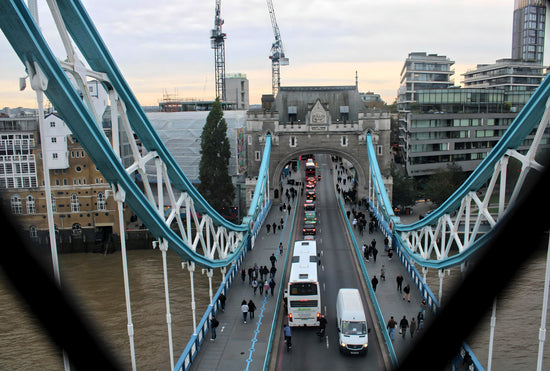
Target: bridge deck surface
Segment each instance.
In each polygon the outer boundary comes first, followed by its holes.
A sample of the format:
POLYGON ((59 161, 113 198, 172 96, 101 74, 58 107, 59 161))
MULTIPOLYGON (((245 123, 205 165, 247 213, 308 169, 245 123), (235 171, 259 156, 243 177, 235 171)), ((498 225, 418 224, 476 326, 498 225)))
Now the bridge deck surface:
MULTIPOLYGON (((254 294, 247 277, 244 284, 240 278, 236 279, 228 293, 224 312, 218 313, 217 318, 220 323, 215 341, 211 342, 208 335, 192 365, 191 370, 221 370, 225 371, 242 370, 263 370, 265 356, 267 349, 275 308, 277 293, 281 284, 280 279, 285 257, 278 254, 278 246, 281 241, 286 249, 290 235, 291 216, 286 221, 287 213, 279 211, 279 205, 273 205, 265 223, 280 223, 281 218, 285 218, 285 228, 274 233, 271 229, 269 234, 264 226, 256 240, 254 248, 249 252, 242 265, 247 269, 255 264, 271 267, 269 258, 273 252, 278 258, 276 265, 277 271, 275 278, 277 284, 274 297, 254 294), (255 318, 244 323, 241 311, 241 301, 252 299, 256 306, 255 318)), ((376 263, 371 259, 366 265, 370 280, 374 274, 379 280, 376 296, 386 324, 392 315, 397 322, 405 315, 409 321, 418 314, 420 309, 421 295, 396 255, 389 261, 383 245, 384 236, 379 231, 369 234, 367 229, 361 237, 358 231, 354 231, 358 244, 369 243, 375 238, 379 252, 376 263), (411 301, 403 300, 403 294, 397 290, 396 278, 399 273, 404 277, 402 288, 411 283, 411 301), (386 281, 380 279, 380 270, 385 265, 386 281)), ((396 331, 393 343, 398 359, 403 359, 413 343, 409 330, 404 338, 396 331)), ((402 217, 404 223, 413 222, 421 211, 417 209, 413 215, 402 217)), ((283 343, 283 338, 279 333, 274 340, 274 344, 283 343)), ((429 323, 430 315, 429 310, 426 314, 429 323)), ((426 206, 419 204, 420 209, 426 206)), ((352 208, 349 204, 345 208, 352 208)))

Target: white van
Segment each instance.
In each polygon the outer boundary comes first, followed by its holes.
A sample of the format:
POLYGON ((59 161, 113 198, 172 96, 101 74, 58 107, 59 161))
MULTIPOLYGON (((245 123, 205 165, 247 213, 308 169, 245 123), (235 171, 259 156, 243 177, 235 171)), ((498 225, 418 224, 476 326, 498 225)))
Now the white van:
POLYGON ((358 289, 344 288, 338 291, 336 310, 337 312, 337 321, 340 353, 357 354, 366 355, 368 348, 368 333, 371 331, 368 328, 365 314, 360 294, 358 289))

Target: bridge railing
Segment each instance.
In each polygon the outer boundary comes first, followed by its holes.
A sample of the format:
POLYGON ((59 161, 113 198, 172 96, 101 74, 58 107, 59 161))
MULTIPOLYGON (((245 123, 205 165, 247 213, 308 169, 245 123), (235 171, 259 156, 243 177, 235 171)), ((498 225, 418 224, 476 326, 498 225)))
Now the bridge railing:
POLYGON ((219 298, 221 293, 227 296, 227 293, 231 287, 235 279, 240 272, 240 268, 249 250, 253 248, 254 244, 253 242, 259 232, 272 205, 271 199, 266 206, 259 214, 257 222, 254 226, 253 230, 246 243, 246 247, 241 251, 238 258, 232 264, 220 286, 213 297, 211 302, 206 309, 197 327, 197 331, 191 337, 186 347, 180 356, 175 366, 175 370, 180 371, 185 371, 189 370, 203 343, 210 328, 210 321, 213 315, 217 315, 219 308, 219 298))

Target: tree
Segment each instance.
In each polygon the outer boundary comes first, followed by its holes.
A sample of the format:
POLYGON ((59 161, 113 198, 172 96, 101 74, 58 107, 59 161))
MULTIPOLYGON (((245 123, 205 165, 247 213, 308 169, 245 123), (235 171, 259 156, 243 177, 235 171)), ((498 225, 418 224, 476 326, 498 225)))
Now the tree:
POLYGON ((392 204, 395 206, 405 206, 414 205, 416 198, 416 192, 414 179, 408 176, 405 171, 400 171, 394 167, 392 167, 393 187, 393 197, 392 204))
POLYGON ((198 189, 205 198, 214 209, 221 213, 224 207, 229 207, 233 204, 235 191, 231 178, 228 171, 229 161, 231 154, 229 140, 227 136, 227 125, 223 115, 219 98, 216 99, 208 116, 201 135, 201 158, 199 166, 199 175, 200 183, 198 189))
POLYGON ((454 163, 450 163, 444 168, 442 167, 437 169, 435 173, 428 177, 424 190, 425 197, 430 198, 436 205, 440 205, 449 198, 464 181, 467 175, 462 170, 462 168, 454 163))

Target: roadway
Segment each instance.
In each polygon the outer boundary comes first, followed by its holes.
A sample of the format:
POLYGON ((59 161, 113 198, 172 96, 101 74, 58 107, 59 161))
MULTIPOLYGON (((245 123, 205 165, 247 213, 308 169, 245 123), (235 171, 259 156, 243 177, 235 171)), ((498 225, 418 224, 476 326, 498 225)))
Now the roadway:
MULTIPOLYGON (((343 355, 339 353, 338 338, 336 327, 336 299, 339 288, 358 288, 364 294, 366 288, 363 283, 357 261, 352 253, 351 240, 347 236, 344 216, 340 212, 333 181, 330 176, 331 161, 329 155, 320 155, 315 159, 324 177, 317 183, 316 190, 317 197, 316 208, 318 223, 318 231, 316 237, 318 250, 321 254, 321 264, 319 272, 321 291, 322 310, 327 319, 327 338, 321 343, 316 335, 317 328, 292 328, 292 341, 293 347, 289 353, 283 345, 277 348, 276 370, 302 370, 369 369, 380 370, 384 369, 384 360, 376 332, 372 330, 369 335, 369 350, 366 357, 343 355)), ((293 235, 293 241, 302 239, 301 226, 303 222, 302 216, 293 235)), ((368 311, 367 319, 370 329, 374 322, 368 311)), ((298 210, 299 216, 303 215, 302 206, 298 210)), ((366 309, 367 300, 363 296, 363 301, 366 309)))
MULTIPOLYGON (((276 288, 275 297, 254 295, 247 281, 243 283, 237 278, 228 293, 225 312, 216 314, 220 324, 215 342, 206 339, 191 366, 190 370, 222 370, 226 371, 263 370, 266 351, 271 353, 271 361, 267 369, 290 370, 364 369, 381 370, 389 369, 387 357, 382 357, 382 351, 385 347, 379 328, 367 310, 370 331, 369 338, 369 351, 366 357, 353 357, 342 355, 338 351, 335 312, 336 296, 339 287, 357 287, 362 293, 364 303, 369 303, 365 297, 365 290, 347 233, 343 217, 339 211, 334 184, 335 174, 330 175, 328 156, 319 156, 318 161, 322 171, 323 178, 317 187, 318 200, 317 205, 320 232, 317 236, 318 246, 322 253, 321 278, 323 290, 323 310, 327 317, 327 341, 320 343, 315 329, 293 328, 293 349, 287 354, 284 344, 282 332, 284 317, 281 309, 274 328, 273 343, 269 344, 274 316, 277 294, 282 298, 284 288, 279 279, 284 267, 285 255, 279 257, 277 263, 276 288), (242 299, 253 300, 258 308, 255 314, 256 318, 243 323, 240 307, 242 299)), ((395 276, 400 273, 405 279, 403 287, 410 279, 404 267, 396 257, 390 262, 383 250, 383 235, 376 231, 370 236, 367 231, 362 237, 354 230, 358 243, 369 242, 375 237, 380 252, 376 264, 372 260, 366 264, 370 279, 375 273, 378 277, 380 269, 384 263, 386 271, 386 281, 380 281, 376 293, 378 303, 384 316, 385 324, 391 315, 398 321, 404 314, 409 319, 417 313, 421 299, 417 289, 411 284, 411 303, 402 300, 402 294, 396 290, 395 276)), ((292 218, 295 211, 297 219, 302 221, 303 208, 294 200, 291 215, 280 210, 278 203, 273 205, 252 250, 248 252, 243 264, 246 269, 255 264, 270 266, 269 258, 273 252, 278 256, 279 241, 285 246, 284 255, 295 239, 301 239, 301 228, 295 228, 299 232, 292 231, 292 218), (285 223, 283 229, 268 233, 265 224, 280 224, 281 218, 285 223)), ((396 339, 393 343, 398 359, 403 359, 413 343, 408 334, 405 340, 396 335, 396 339)), ((293 173, 291 178, 298 179, 299 174, 293 173)), ((346 209, 351 209, 351 205, 346 205, 346 209)), ((285 183, 284 188, 291 187, 285 183)))

